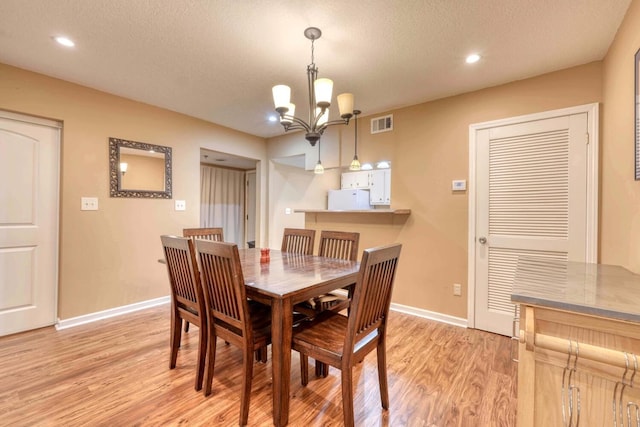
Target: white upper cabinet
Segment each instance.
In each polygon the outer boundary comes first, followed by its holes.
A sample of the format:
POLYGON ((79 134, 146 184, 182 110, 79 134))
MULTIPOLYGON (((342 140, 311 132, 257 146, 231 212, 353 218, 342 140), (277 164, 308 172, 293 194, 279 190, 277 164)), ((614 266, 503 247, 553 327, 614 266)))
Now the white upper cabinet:
POLYGON ((370 175, 369 171, 357 171, 355 172, 346 172, 342 174, 341 179, 341 189, 369 189, 369 183, 370 175))
POLYGON ((391 195, 390 197, 391 189, 391 169, 384 169, 382 170, 374 170, 370 171, 369 183, 370 197, 370 204, 375 205, 390 205, 391 195))
POLYGON ((391 195, 391 169, 383 169, 381 170, 361 171, 341 173, 341 189, 369 189, 371 205, 390 205, 391 195))

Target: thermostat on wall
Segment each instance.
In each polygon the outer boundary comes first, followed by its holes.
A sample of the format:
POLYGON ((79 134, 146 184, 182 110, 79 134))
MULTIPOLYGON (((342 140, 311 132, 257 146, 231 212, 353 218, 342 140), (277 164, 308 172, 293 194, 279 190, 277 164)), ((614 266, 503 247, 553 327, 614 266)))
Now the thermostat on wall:
POLYGON ((452 183, 452 190, 455 191, 465 191, 466 189, 466 180, 453 180, 452 183))

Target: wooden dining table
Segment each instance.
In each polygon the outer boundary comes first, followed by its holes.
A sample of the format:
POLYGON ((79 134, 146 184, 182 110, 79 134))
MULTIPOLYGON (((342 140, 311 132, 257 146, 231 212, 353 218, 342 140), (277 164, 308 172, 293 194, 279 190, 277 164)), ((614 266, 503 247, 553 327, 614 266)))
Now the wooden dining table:
POLYGON ((271 250, 269 262, 262 263, 260 249, 240 249, 239 253, 248 297, 271 306, 272 312, 272 356, 273 422, 275 426, 284 426, 288 424, 290 393, 291 345, 293 322, 293 305, 317 296, 355 283, 359 269, 359 262, 308 255, 296 254, 271 250))

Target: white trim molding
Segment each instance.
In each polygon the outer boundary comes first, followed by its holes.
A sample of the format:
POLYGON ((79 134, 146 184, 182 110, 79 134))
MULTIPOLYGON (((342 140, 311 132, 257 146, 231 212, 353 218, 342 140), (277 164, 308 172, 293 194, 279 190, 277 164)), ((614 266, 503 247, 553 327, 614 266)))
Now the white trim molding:
POLYGON ((55 326, 56 330, 60 330, 82 325, 93 322, 121 315, 149 308, 164 304, 168 304, 172 301, 170 296, 163 297, 114 308, 98 312, 88 314, 63 320, 59 319, 55 326))
MULTIPOLYGON (((63 320, 59 319, 55 326, 57 330, 62 330, 125 314, 165 304, 169 304, 171 300, 170 296, 167 296, 101 311, 63 320)), ((426 310, 396 303, 392 303, 390 309, 399 312, 460 327, 467 327, 467 321, 466 319, 426 310)))
POLYGON ((466 328, 467 326, 467 319, 461 318, 440 313, 395 303, 392 303, 390 307, 391 310, 439 322, 466 328))

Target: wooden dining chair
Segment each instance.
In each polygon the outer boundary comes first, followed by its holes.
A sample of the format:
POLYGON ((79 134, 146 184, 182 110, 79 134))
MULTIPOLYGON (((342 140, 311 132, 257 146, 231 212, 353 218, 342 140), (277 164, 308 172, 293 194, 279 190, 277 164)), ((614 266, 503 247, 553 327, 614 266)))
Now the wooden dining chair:
POLYGON ((358 277, 354 289, 351 309, 348 316, 329 310, 323 312, 310 321, 301 323, 293 333, 292 348, 300 353, 301 379, 303 385, 308 384, 308 356, 341 370, 342 378, 342 395, 345 426, 354 426, 353 389, 352 370, 355 364, 363 360, 373 349, 377 349, 378 375, 381 401, 383 409, 388 409, 389 403, 386 364, 386 328, 394 280, 401 248, 398 244, 364 250, 358 277))
MULTIPOLYGON (((198 239, 210 240, 215 241, 224 241, 223 228, 219 227, 215 227, 211 228, 183 228, 183 237, 187 237, 193 240, 198 239)), ((185 332, 188 332, 189 328, 189 322, 185 322, 184 329, 185 332)))
MULTIPOLYGON (((356 261, 358 252, 360 234, 356 232, 328 231, 323 230, 321 233, 318 256, 347 260, 356 261)), ((295 309, 310 317, 324 310, 329 309, 336 311, 341 311, 349 307, 350 299, 350 294, 346 297, 332 293, 317 296, 312 299, 296 305, 295 309)), ((346 290, 350 292, 351 286, 346 290)))
POLYGON ((183 236, 188 237, 194 239, 200 239, 216 241, 220 242, 224 241, 223 228, 218 227, 214 228, 183 228, 183 236))
POLYGON ((196 244, 206 303, 206 311, 210 334, 205 373, 204 390, 205 397, 211 394, 214 369, 217 336, 241 349, 243 355, 241 400, 239 420, 240 425, 247 425, 253 370, 253 353, 259 350, 264 351, 271 341, 271 316, 270 307, 247 299, 245 285, 237 245, 230 243, 197 240, 196 244))
POLYGON ((322 230, 321 232, 318 255, 321 256, 340 259, 356 261, 357 259, 360 234, 357 232, 331 231, 322 230))
POLYGON ((170 369, 174 369, 177 361, 177 355, 181 340, 182 321, 190 322, 199 327, 199 340, 196 370, 195 390, 202 389, 208 333, 208 325, 206 319, 205 301, 197 265, 193 243, 191 239, 165 235, 161 237, 171 290, 171 324, 170 347, 170 369))
MULTIPOLYGON (((356 261, 358 254, 360 233, 356 232, 330 231, 321 231, 318 255, 325 257, 347 260, 356 261)), ((348 292, 347 296, 331 293, 320 295, 308 301, 295 305, 296 310, 303 313, 309 317, 328 309, 338 312, 348 308, 350 304, 353 288, 353 286, 345 288, 348 292)), ((316 371, 316 376, 325 378, 328 374, 328 366, 320 362, 316 361, 315 365, 316 371)))
POLYGON ((299 254, 312 255, 314 247, 316 230, 304 229, 285 228, 284 230, 281 249, 282 252, 295 253, 299 254))
MULTIPOLYGON (((321 233, 318 255, 325 257, 347 260, 356 261, 358 253, 360 233, 356 232, 328 231, 323 230, 321 233)), ((327 294, 316 298, 316 311, 322 311, 329 309, 336 311, 341 311, 349 307, 350 301, 351 287, 348 287, 349 295, 347 298, 334 294, 327 294)))

